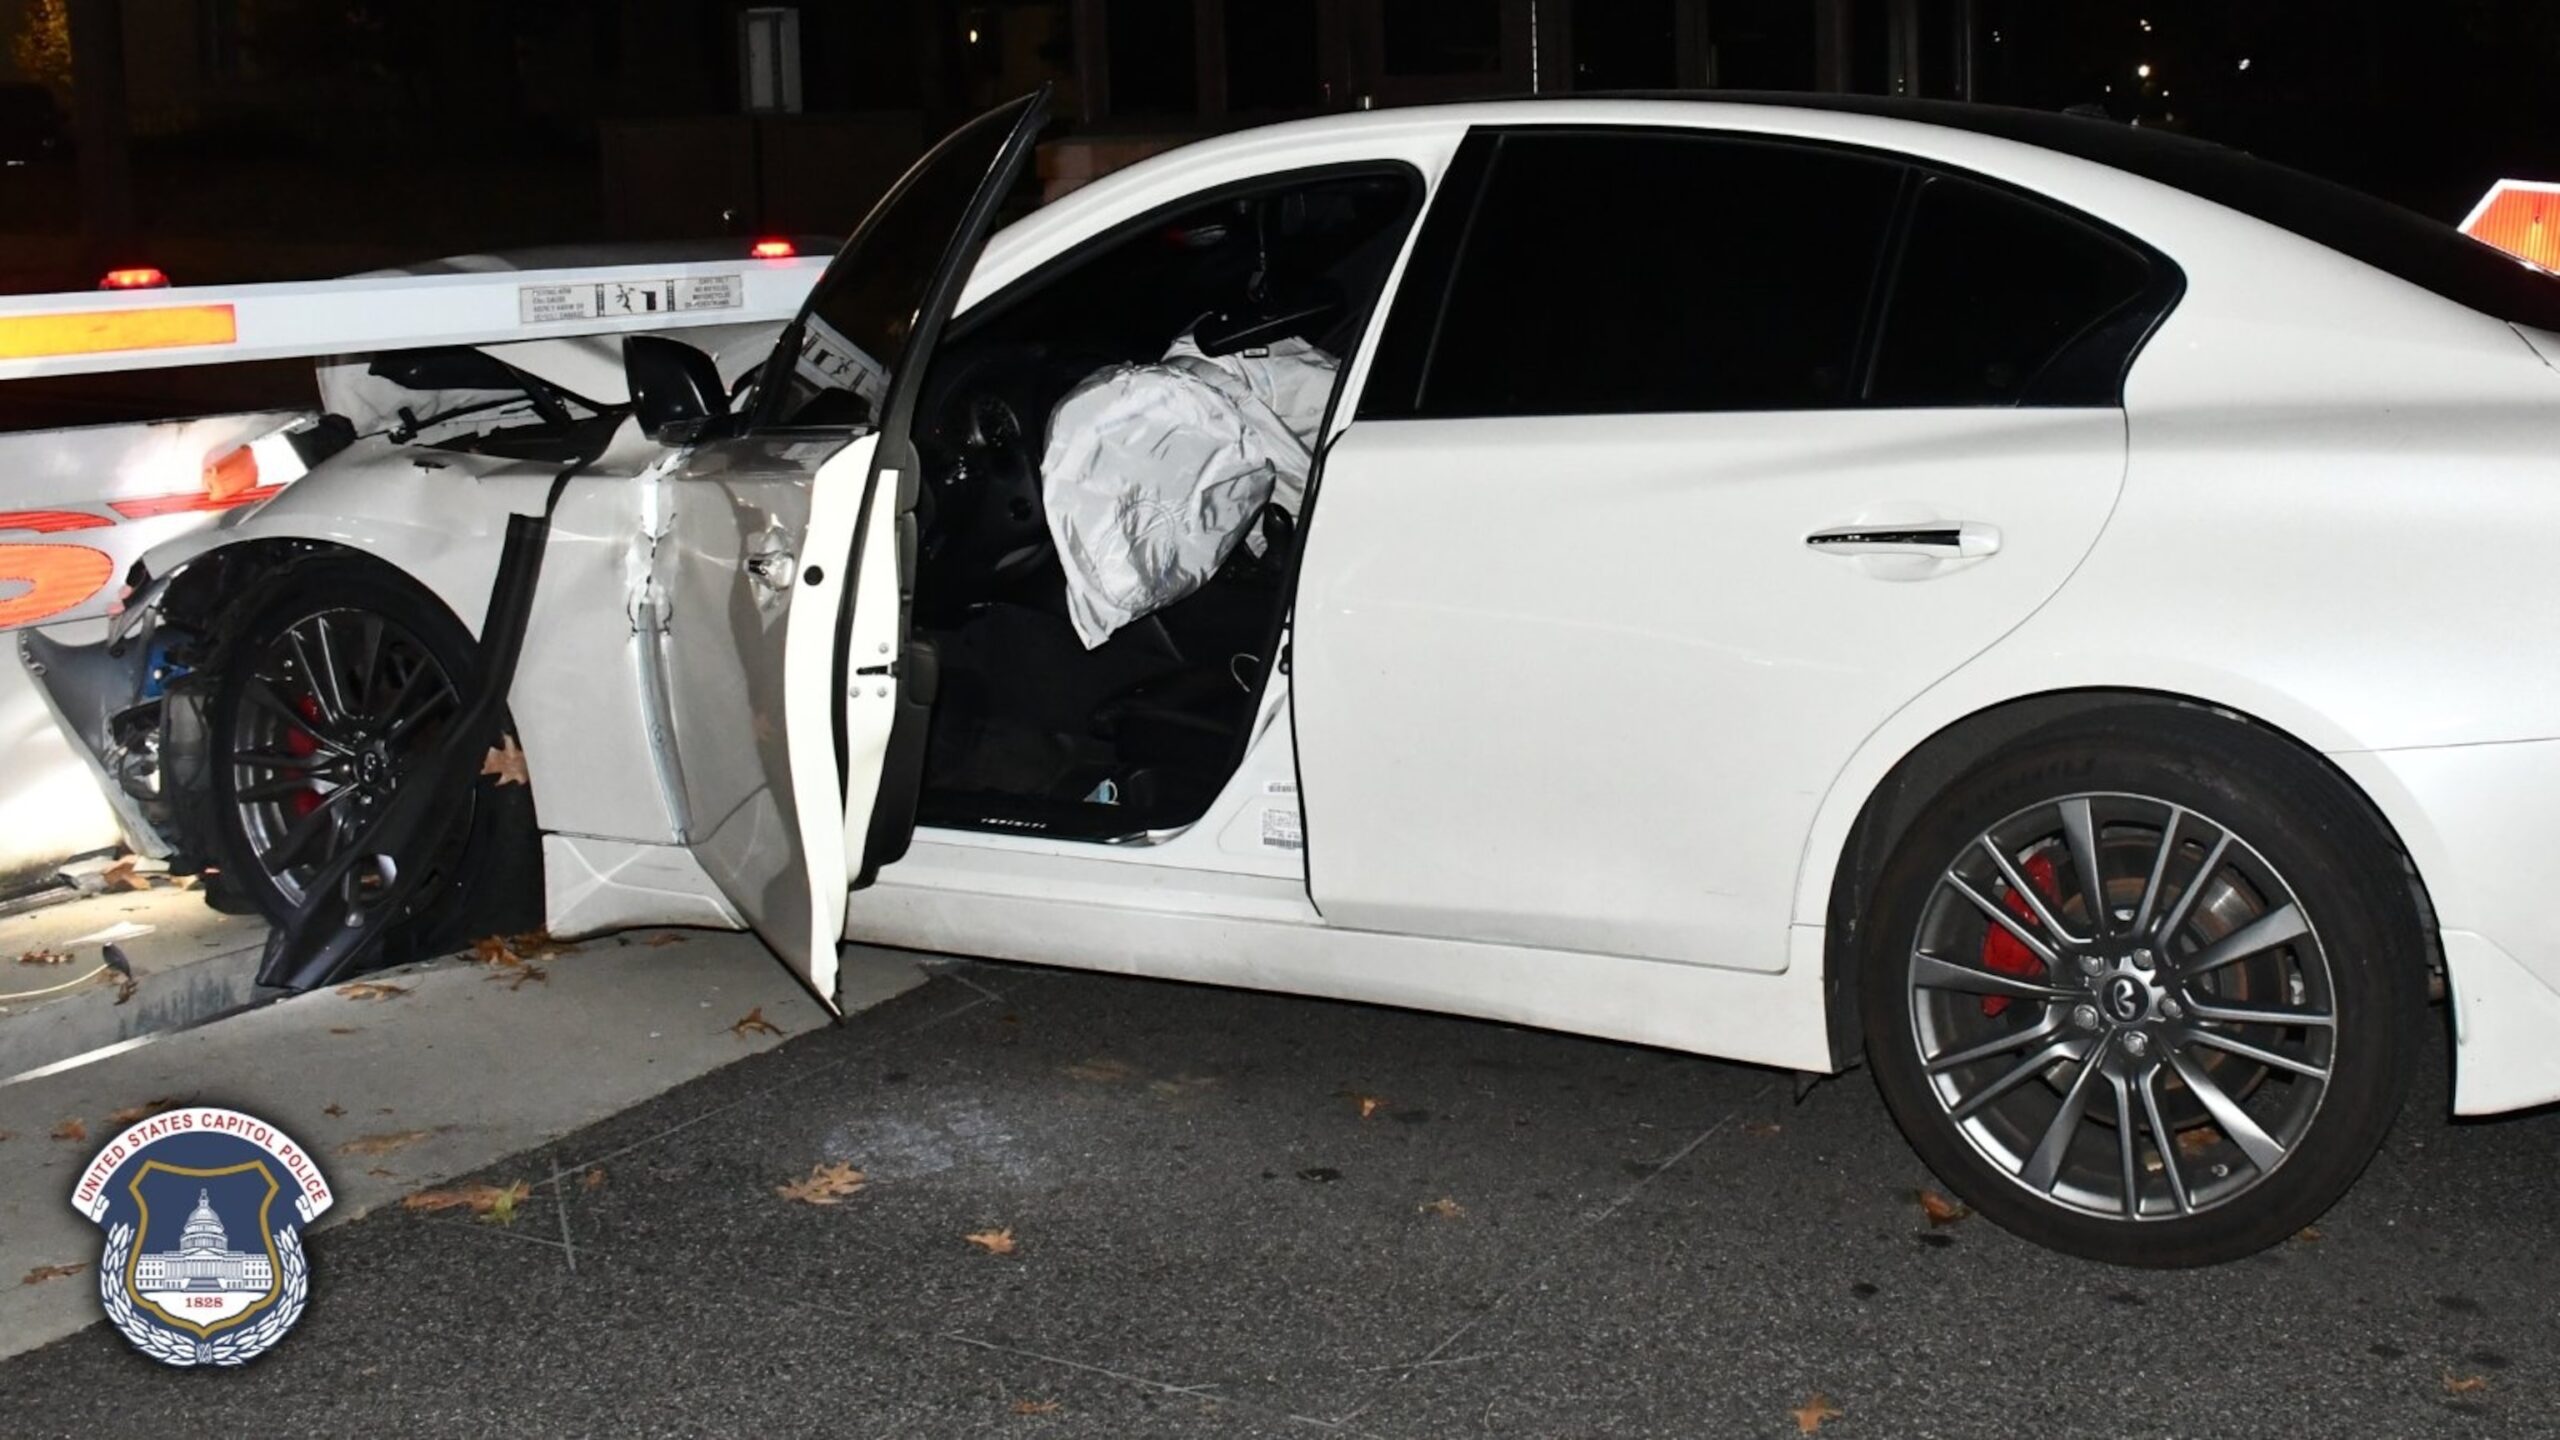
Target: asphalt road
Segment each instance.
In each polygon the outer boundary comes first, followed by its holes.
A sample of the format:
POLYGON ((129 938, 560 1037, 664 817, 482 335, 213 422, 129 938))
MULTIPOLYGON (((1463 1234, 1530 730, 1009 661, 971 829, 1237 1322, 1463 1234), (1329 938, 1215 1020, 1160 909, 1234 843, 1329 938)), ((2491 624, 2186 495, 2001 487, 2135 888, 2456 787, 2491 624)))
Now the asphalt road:
POLYGON ((2117 1271, 2034 1250, 1974 1218, 1932 1227, 1914 1196, 1926 1182, 1862 1075, 1823 1084, 1798 1104, 1786 1077, 1652 1051, 1400 1012, 1061 972, 955 964, 901 999, 737 1064, 484 1174, 535 1188, 510 1225, 395 1208, 315 1237, 311 1309, 285 1344, 241 1372, 164 1372, 101 1326, 0 1366, 0 1428, 12 1433, 632 1434, 922 1436, 1797 1436, 1802 1408, 1825 1436, 2154 1435, 2513 1435, 2560 1432, 2554 1117, 2458 1124, 2445 1120, 2441 1045, 2409 1113, 2360 1187, 2308 1237, 2208 1273, 2117 1271), (858 1166, 869 1183, 832 1207, 788 1201, 775 1188, 835 1160, 858 1166), (1009 1229, 1014 1253, 988 1254, 964 1236, 1009 1229))

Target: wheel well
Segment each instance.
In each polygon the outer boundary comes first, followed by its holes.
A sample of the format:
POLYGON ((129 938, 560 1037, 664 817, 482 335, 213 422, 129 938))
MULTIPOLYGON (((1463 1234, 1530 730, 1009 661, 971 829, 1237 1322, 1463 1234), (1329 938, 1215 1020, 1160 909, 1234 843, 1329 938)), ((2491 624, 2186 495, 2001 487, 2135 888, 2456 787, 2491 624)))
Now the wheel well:
POLYGON ((374 572, 380 579, 406 587, 436 607, 452 613, 440 596, 401 569, 361 549, 326 541, 298 538, 267 538, 245 541, 200 555, 187 562, 174 576, 161 610, 168 621, 215 643, 221 640, 210 628, 240 601, 268 587, 284 584, 292 571, 312 562, 349 565, 374 572))
POLYGON ((2362 788, 2315 749, 2287 731, 2226 707, 2170 693, 2129 690, 2081 690, 2043 694, 2005 702, 1952 722, 1906 754, 1871 791, 1840 850, 1826 912, 1824 991, 1829 1044, 1834 1065, 1844 1069, 1861 1059, 1861 997, 1858 993, 1857 926, 1867 907, 1870 884, 1913 821, 1958 778, 2017 739, 2057 722, 2099 713, 2168 707, 2206 712, 2277 738, 2315 759, 2368 820, 2374 838, 2389 846, 2404 870, 2425 938, 2431 975, 2441 976, 2443 961, 2434 910, 2423 880, 2395 828, 2362 788))

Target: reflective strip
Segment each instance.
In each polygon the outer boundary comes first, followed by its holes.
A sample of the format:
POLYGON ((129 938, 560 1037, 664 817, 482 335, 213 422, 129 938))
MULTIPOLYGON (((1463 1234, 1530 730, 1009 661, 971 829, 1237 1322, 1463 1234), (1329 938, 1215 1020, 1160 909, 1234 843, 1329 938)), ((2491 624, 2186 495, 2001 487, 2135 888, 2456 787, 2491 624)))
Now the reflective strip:
POLYGON ((218 304, 148 308, 127 308, 60 314, 0 315, 0 359, 26 359, 193 346, 228 345, 238 339, 234 305, 218 304))

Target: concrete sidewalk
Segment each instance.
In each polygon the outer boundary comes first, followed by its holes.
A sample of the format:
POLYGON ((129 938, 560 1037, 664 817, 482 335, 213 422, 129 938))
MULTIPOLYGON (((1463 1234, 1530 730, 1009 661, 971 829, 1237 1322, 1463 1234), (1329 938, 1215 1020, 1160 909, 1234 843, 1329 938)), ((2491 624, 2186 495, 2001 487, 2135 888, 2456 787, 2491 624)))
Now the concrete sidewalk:
POLYGON ((1072 973, 951 962, 927 986, 481 1171, 534 1189, 510 1225, 390 1208, 316 1238, 311 1309, 282 1346, 237 1374, 168 1373, 100 1327, 0 1366, 0 1408, 14 1433, 84 1435, 145 1423, 399 1435, 1251 1436, 1800 1436, 2139 1435, 2551 1434, 2560 1415, 2560 1195, 2549 1182, 2560 1118, 2448 1123, 2438 1045, 2412 1108, 2361 1186, 2311 1234, 2256 1259, 2200 1273, 2115 1271, 2026 1246, 1976 1218, 1933 1226, 1914 1197, 1928 1182, 1862 1076, 1823 1084, 1798 1105, 1784 1076, 1653 1051, 1404 1012, 1072 973), (863 1188, 821 1207, 778 1189, 835 1162, 863 1172, 863 1188))
MULTIPOLYGON (((115 1127, 114 1112, 175 1102, 222 1104, 268 1119, 320 1156, 338 1199, 321 1228, 343 1225, 407 1193, 556 1138, 828 1022, 824 1012, 752 936, 663 930, 585 943, 536 963, 541 979, 454 959, 366 976, 367 987, 322 990, 161 1038, 61 1073, 0 1086, 0 1356, 63 1337, 99 1319, 94 1267, 101 1238, 67 1203, 76 1174, 115 1127), (83 1264, 76 1277, 22 1285, 36 1266, 83 1264), (733 1026, 757 1013, 775 1030, 733 1026)), ((843 998, 850 1009, 879 1002, 923 980, 906 957, 858 949, 847 952, 843 998)), ((68 905, 41 919, 57 928, 91 919, 68 905)), ((0 1024, 49 1023, 41 1013, 0 1018, 0 1024)), ((112 1006, 112 990, 84 999, 87 1008, 112 1006)), ((74 967, 8 967, 34 973, 74 967)))

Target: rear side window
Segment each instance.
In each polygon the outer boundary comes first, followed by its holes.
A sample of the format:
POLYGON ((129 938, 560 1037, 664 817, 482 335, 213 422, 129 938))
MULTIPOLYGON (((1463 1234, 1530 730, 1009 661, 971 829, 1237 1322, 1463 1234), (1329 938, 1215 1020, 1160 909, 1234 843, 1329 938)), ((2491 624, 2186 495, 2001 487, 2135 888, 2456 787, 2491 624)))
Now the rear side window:
POLYGON ((1397 309, 1380 362, 1385 388, 1370 413, 1433 417, 1807 409, 1854 404, 1861 330, 1895 208, 1902 167, 1854 154, 1747 139, 1691 135, 1529 131, 1499 137, 1434 328, 1427 294, 1397 309))
POLYGON ((2131 246, 2047 205, 1978 183, 1942 174, 1920 185, 1885 310, 1865 401, 1878 406, 2110 405, 2117 402, 2122 370, 2158 307, 2145 300, 2153 291, 2151 263, 2131 246))

